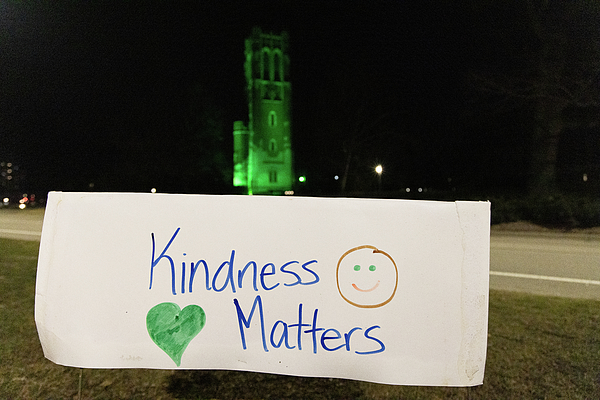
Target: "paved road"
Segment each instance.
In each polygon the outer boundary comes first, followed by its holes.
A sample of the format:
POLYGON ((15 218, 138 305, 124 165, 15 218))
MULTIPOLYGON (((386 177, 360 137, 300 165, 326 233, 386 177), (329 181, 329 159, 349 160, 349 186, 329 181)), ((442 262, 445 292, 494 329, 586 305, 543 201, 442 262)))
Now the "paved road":
MULTIPOLYGON (((600 300, 600 235, 538 233, 492 232, 490 258, 490 289, 520 291, 544 295, 596 299, 600 300)), ((0 237, 39 241, 41 234, 43 215, 43 209, 0 209, 0 237)))
POLYGON ((34 241, 39 241, 41 236, 43 218, 44 214, 44 208, 38 208, 36 209, 27 209, 23 210, 17 209, 0 209, 0 237, 14 239, 34 241))
POLYGON ((596 299, 600 301, 600 235, 570 234, 549 233, 545 234, 492 232, 490 256, 490 289, 521 291, 543 295, 596 299))

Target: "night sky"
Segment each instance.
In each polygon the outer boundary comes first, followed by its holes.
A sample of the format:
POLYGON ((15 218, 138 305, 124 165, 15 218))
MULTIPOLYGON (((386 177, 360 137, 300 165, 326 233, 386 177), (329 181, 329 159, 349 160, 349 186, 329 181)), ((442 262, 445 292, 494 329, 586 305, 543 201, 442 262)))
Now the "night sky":
POLYGON ((21 166, 20 191, 72 190, 147 191, 156 186, 159 191, 196 193, 229 192, 233 120, 247 120, 244 70, 244 41, 255 25, 277 34, 284 30, 290 34, 293 101, 293 143, 297 174, 305 174, 314 194, 336 191, 333 176, 343 172, 349 137, 359 141, 348 188, 370 190, 375 179, 368 175, 376 163, 384 164, 384 188, 394 190, 411 184, 442 188, 455 182, 466 186, 517 187, 523 184, 526 162, 528 119, 526 110, 511 111, 509 122, 505 115, 481 118, 468 78, 471 71, 515 68, 530 45, 515 7, 470 2, 370 1, 96 1, 0 2, 0 160, 21 166), (209 126, 223 133, 219 137, 198 135, 198 128, 209 126), (356 128, 375 121, 375 128, 361 135, 356 128))

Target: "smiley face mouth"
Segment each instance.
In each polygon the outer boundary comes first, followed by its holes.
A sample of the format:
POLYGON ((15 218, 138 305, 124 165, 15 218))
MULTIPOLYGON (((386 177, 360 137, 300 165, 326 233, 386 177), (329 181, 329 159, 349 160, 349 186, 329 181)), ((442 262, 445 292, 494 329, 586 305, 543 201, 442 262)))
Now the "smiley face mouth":
POLYGON ((374 290, 379 286, 380 282, 379 279, 376 284, 372 287, 368 289, 362 289, 360 288, 355 284, 353 282, 352 287, 358 291, 363 292, 370 292, 374 290))

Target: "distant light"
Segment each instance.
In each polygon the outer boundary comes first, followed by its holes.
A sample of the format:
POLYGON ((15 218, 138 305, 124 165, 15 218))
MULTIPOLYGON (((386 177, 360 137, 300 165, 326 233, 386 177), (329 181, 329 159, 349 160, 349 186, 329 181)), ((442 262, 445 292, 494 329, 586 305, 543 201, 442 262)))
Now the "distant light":
POLYGON ((587 173, 584 173, 583 176, 583 181, 586 182, 588 181, 588 177, 587 173))
POLYGON ((383 168, 381 164, 380 164, 375 167, 375 172, 379 175, 381 175, 383 171, 383 168))
POLYGON ((10 198, 7 197, 3 198, 3 202, 4 204, 8 204, 9 203, 9 199, 10 198))
POLYGON ((424 191, 423 190, 422 188, 418 188, 418 192, 420 193, 424 191))
POLYGON ((156 191, 156 188, 152 188, 151 191, 151 193, 156 193, 157 189, 156 191))
POLYGON ((25 209, 26 208, 26 204, 23 203, 19 205, 19 209, 25 209))
POLYGON ((306 177, 305 176, 301 176, 298 178, 299 182, 304 183, 306 181, 306 177))
POLYGON ((286 194, 284 195, 294 195, 294 191, 292 190, 287 191, 283 192, 286 194))
POLYGON ((406 192, 408 193, 412 190, 410 188, 406 188, 406 192))
POLYGON ((11 164, 10 162, 6 164, 8 166, 6 167, 10 167, 8 168, 12 167, 12 162, 11 164))
POLYGON ((335 180, 338 180, 339 178, 338 174, 337 176, 336 174, 334 177, 335 180))

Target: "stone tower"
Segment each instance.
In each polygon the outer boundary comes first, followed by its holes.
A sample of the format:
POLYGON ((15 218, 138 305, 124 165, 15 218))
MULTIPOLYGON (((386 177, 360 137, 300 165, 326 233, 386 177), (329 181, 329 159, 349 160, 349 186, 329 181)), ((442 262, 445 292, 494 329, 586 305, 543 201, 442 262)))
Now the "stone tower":
POLYGON ((264 33, 258 28, 254 28, 251 36, 245 42, 245 61, 244 65, 247 87, 249 117, 247 126, 241 121, 234 121, 234 173, 233 186, 246 188, 248 194, 282 194, 292 189, 293 181, 291 139, 291 85, 289 79, 288 37, 286 32, 276 35, 264 33))

